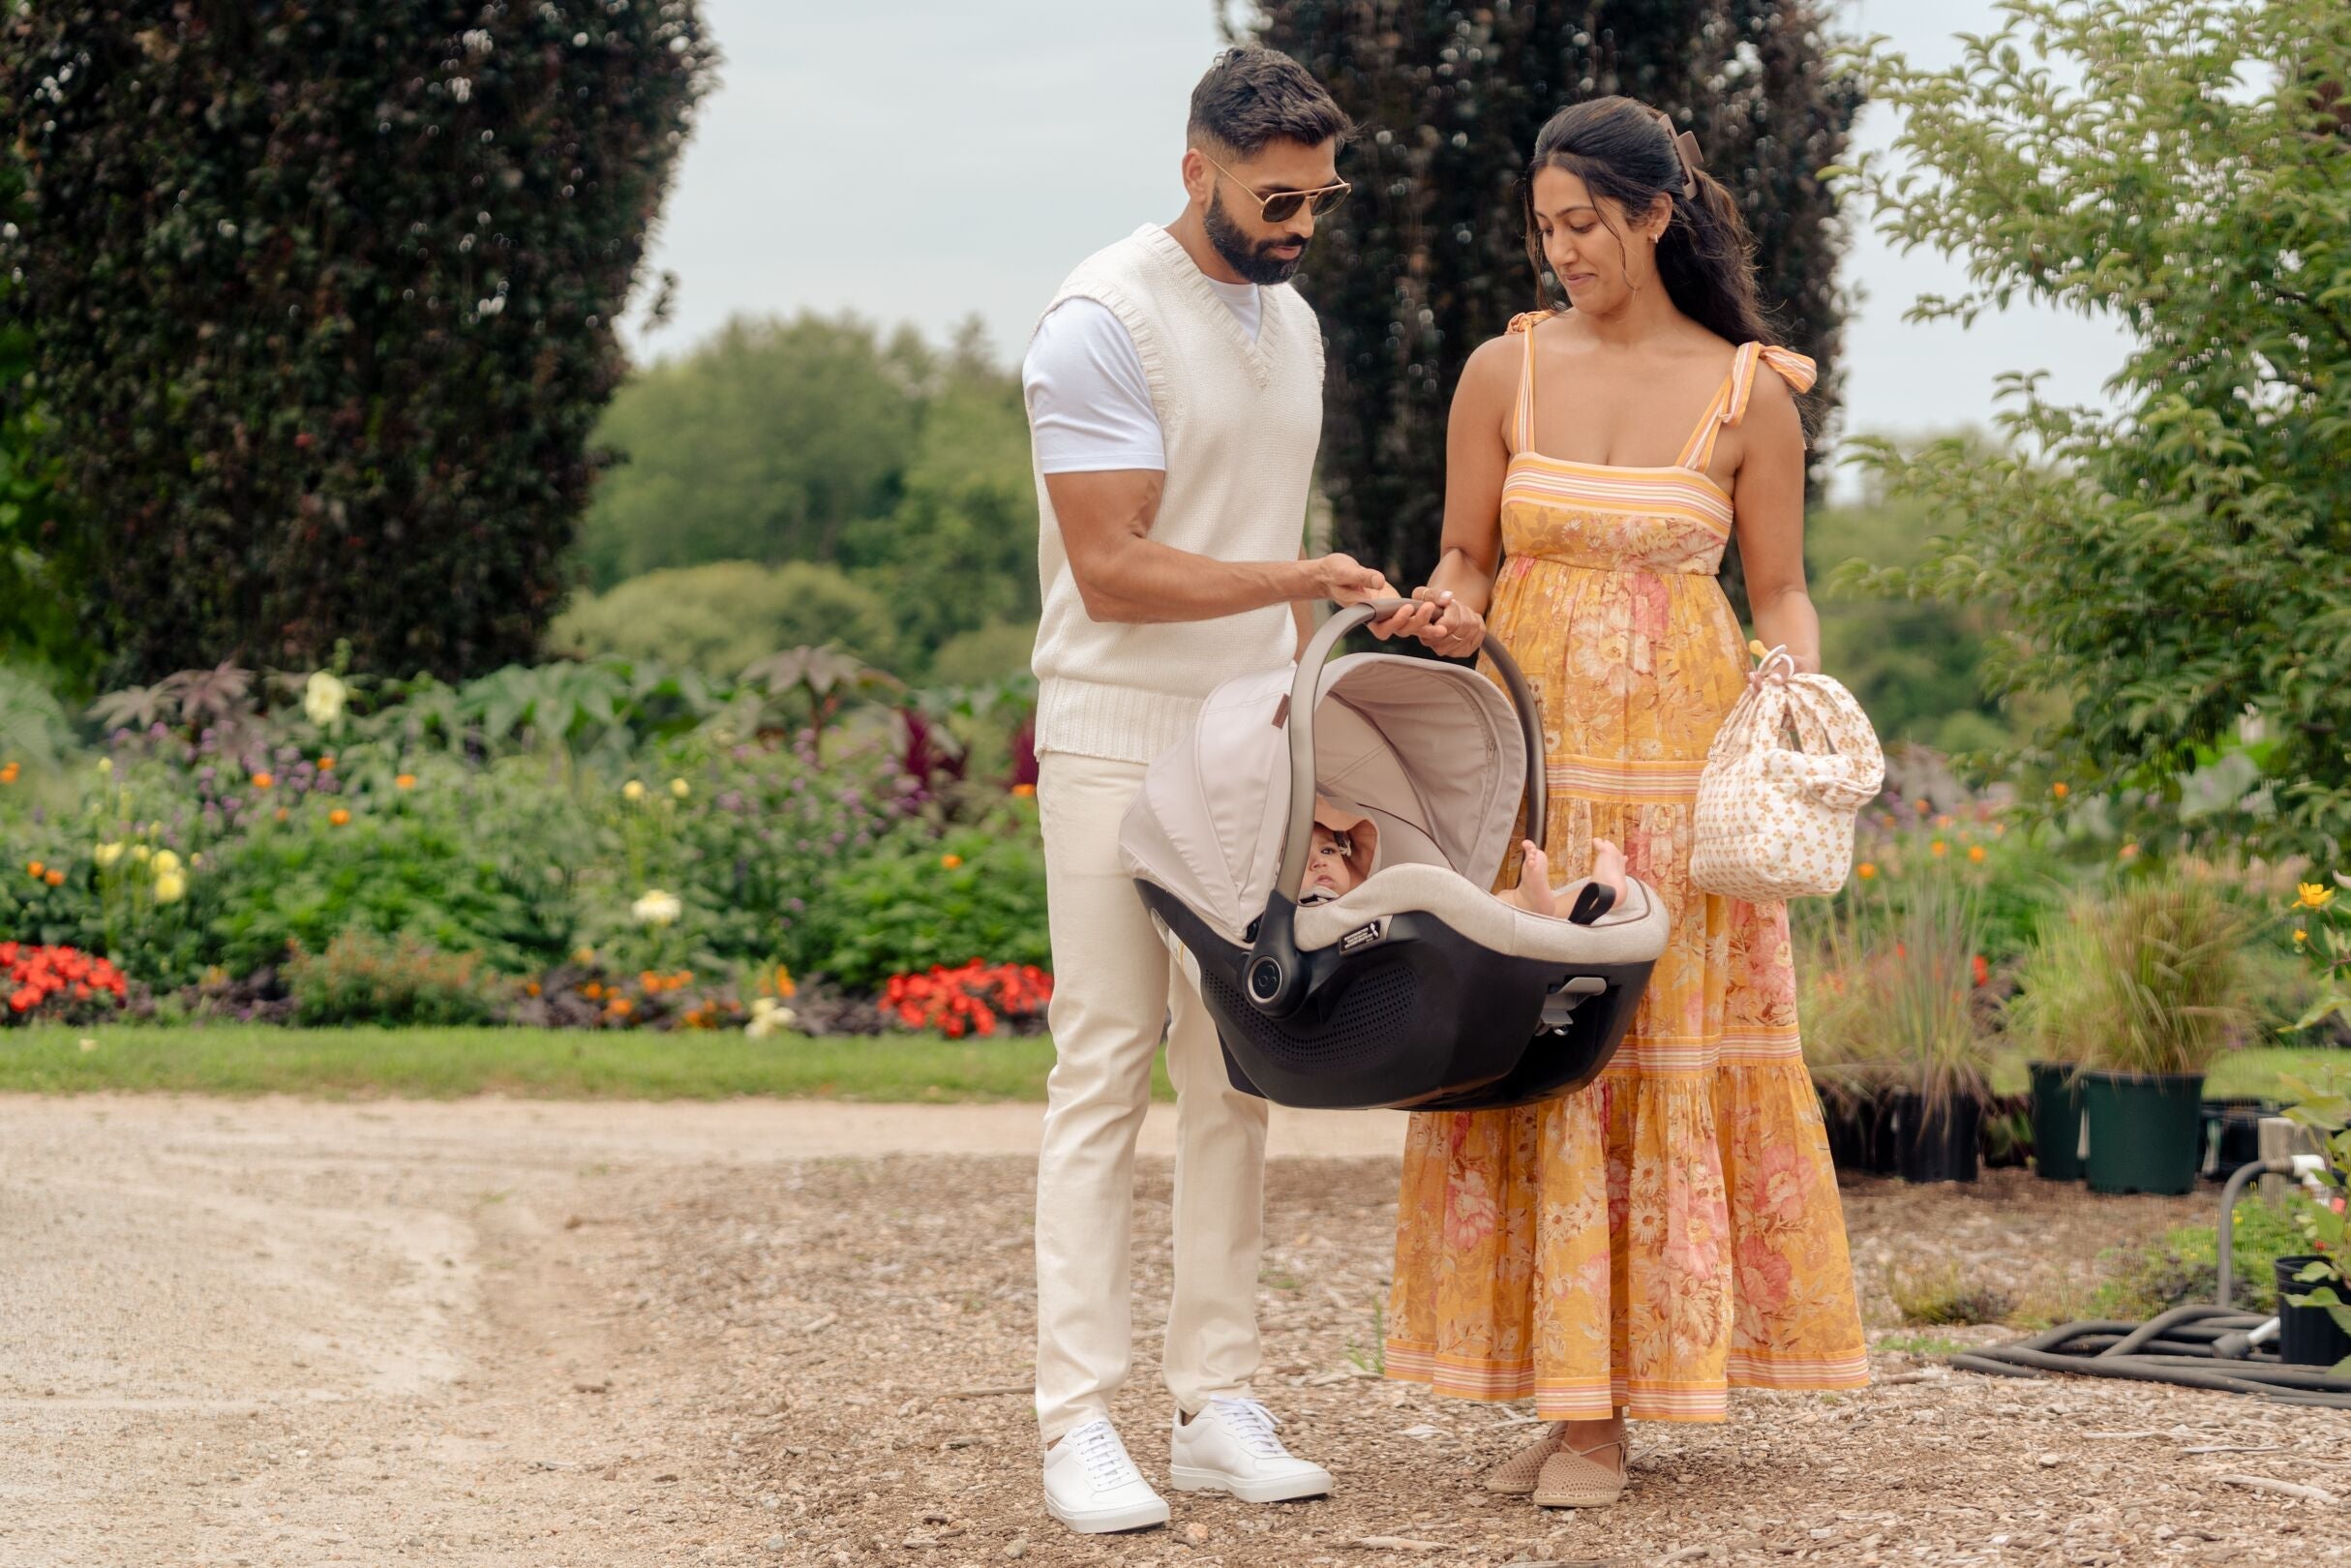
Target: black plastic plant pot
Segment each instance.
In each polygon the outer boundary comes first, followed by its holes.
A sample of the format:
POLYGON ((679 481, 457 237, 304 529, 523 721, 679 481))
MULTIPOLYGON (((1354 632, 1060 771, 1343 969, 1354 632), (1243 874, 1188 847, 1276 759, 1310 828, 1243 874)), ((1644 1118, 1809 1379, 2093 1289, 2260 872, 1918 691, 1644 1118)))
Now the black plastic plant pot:
POLYGON ((2084 1101, 2077 1068, 2069 1063, 2035 1062, 2028 1064, 2035 1171, 2043 1179, 2070 1182, 2080 1180, 2084 1174, 2080 1152, 2084 1101))
POLYGON ((2133 1075, 2092 1070, 2081 1075, 2088 1144, 2085 1173, 2091 1190, 2102 1193, 2185 1194, 2193 1190, 2202 1161, 2201 1121, 2202 1074, 2133 1075))
POLYGON ((1823 1112, 1832 1164, 1837 1170, 1853 1173, 1869 1173, 1873 1168, 1873 1139, 1880 1107, 1873 1098, 1838 1094, 1823 1096, 1823 1112))
POLYGON ((1888 1103, 1897 1174, 1907 1183, 1974 1182, 1977 1180, 1982 1105, 1974 1097, 1953 1097, 1933 1102, 1917 1093, 1904 1092, 1892 1096, 1888 1103))
MULTIPOLYGON (((2351 1356, 2351 1338, 2325 1308, 2313 1306, 2294 1307, 2287 1297, 2306 1293, 2315 1287, 2297 1279, 2302 1269, 2317 1259, 2312 1255, 2278 1257, 2275 1262, 2280 1327, 2278 1345, 2280 1360, 2294 1366, 2332 1367, 2351 1356)), ((2345 1293, 2338 1287, 2337 1296, 2345 1293)))
POLYGON ((2202 1173, 2207 1180, 2225 1183, 2242 1166, 2259 1161, 2259 1122, 2265 1117, 2280 1114, 2279 1101, 2252 1097, 2205 1099, 2201 1105, 2202 1130, 2200 1143, 2203 1156, 2202 1173))

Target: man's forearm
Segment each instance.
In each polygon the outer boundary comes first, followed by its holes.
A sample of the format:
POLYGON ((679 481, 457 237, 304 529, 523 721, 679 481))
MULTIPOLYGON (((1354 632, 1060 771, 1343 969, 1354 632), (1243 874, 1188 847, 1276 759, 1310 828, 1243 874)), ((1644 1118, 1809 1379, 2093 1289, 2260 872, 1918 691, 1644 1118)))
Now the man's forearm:
POLYGON ((1077 577, 1087 613, 1094 620, 1126 623, 1162 623, 1211 619, 1271 606, 1311 600, 1323 593, 1311 563, 1304 560, 1230 562, 1193 554, 1145 538, 1132 538, 1077 577))

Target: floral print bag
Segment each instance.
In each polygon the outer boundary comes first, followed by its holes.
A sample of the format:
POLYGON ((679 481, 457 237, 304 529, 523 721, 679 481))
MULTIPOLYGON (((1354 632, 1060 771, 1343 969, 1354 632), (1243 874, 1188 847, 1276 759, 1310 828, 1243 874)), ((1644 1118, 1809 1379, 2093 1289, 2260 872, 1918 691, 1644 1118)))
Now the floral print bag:
POLYGON ((1758 679, 1734 706, 1712 741, 1699 785, 1693 822, 1692 883, 1706 891, 1753 902, 1832 895, 1843 888, 1852 864, 1855 814, 1884 785, 1884 754, 1866 714, 1846 687, 1826 676, 1799 674, 1783 647, 1764 653, 1758 679))

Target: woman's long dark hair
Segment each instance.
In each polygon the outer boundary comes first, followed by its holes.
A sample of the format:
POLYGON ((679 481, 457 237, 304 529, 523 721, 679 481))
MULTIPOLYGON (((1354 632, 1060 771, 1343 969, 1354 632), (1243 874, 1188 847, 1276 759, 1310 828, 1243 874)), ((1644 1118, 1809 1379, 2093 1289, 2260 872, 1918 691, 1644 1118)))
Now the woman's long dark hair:
POLYGON ((1577 104, 1558 111, 1541 128, 1522 190, 1525 243, 1539 296, 1548 306, 1544 260, 1534 211, 1533 181, 1542 168, 1558 167, 1581 177, 1594 197, 1613 197, 1629 215, 1645 215, 1659 194, 1673 197, 1673 218, 1655 252, 1658 269, 1672 303, 1685 315, 1731 343, 1780 344, 1757 294, 1751 238, 1730 192, 1703 170, 1694 170, 1696 195, 1684 194, 1684 171, 1673 135, 1648 106, 1619 95, 1577 104))

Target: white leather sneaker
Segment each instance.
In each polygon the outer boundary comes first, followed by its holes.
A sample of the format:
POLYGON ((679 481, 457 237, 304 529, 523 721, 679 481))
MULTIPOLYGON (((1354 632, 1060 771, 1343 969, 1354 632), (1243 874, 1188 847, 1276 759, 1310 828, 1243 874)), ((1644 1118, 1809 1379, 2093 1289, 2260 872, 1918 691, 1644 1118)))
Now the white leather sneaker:
POLYGON ((1048 1514, 1080 1534, 1142 1529, 1165 1524, 1169 1519, 1168 1505, 1140 1475, 1108 1419, 1100 1417, 1066 1434, 1046 1452, 1043 1468, 1043 1485, 1048 1514))
POLYGON ((1325 1494, 1333 1489, 1333 1477, 1325 1468, 1290 1455, 1274 1432, 1279 1421, 1254 1399, 1213 1397, 1208 1406, 1187 1423, 1178 1418, 1171 1434, 1171 1479, 1177 1491, 1222 1491, 1248 1502, 1277 1502, 1325 1494))

